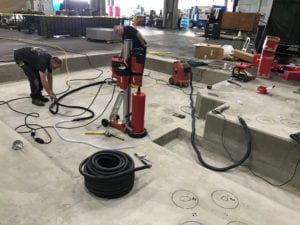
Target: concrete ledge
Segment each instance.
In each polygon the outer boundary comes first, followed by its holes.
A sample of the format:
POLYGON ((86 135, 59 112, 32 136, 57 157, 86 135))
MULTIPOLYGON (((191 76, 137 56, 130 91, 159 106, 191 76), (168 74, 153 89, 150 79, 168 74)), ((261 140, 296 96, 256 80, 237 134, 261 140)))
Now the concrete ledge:
MULTIPOLYGON (((230 76, 228 73, 221 70, 216 69, 212 69, 205 66, 201 66, 197 67, 192 67, 193 79, 193 81, 199 82, 211 85, 225 80, 229 78, 230 76)), ((172 71, 173 63, 179 60, 173 59, 168 59, 155 56, 147 56, 145 67, 152 70, 172 75, 172 71)))
MULTIPOLYGON (((72 56, 67 58, 67 65, 69 72, 73 72, 83 70, 94 68, 97 68, 106 66, 111 64, 111 58, 119 53, 117 52, 113 52, 111 53, 103 53, 99 54, 93 53, 95 54, 81 55, 77 56, 79 55, 72 56)), ((63 73, 67 72, 66 64, 64 64, 64 66, 56 73, 63 73)))
MULTIPOLYGON (((60 57, 64 60, 64 64, 62 68, 53 72, 53 74, 58 74, 83 70, 102 67, 111 65, 111 57, 117 55, 120 53, 116 51, 114 52, 92 52, 86 55, 80 55, 76 54, 72 55, 61 55, 60 57)), ((229 78, 229 75, 220 70, 216 70, 210 69, 206 67, 192 67, 193 77, 194 81, 203 83, 208 84, 214 84, 229 78)), ((156 71, 172 75, 172 69, 173 63, 178 60, 162 58, 154 56, 147 56, 146 61, 145 68, 156 71)), ((8 63, 4 63, 0 64, 0 82, 5 82, 26 79, 22 70, 13 62, 8 63)))
MULTIPOLYGON (((110 53, 105 52, 97 53, 94 52, 86 55, 64 55, 58 56, 65 61, 64 62, 63 67, 58 70, 53 71, 53 74, 59 74, 89 69, 93 68, 97 68, 105 66, 110 65, 112 56, 117 55, 119 52, 108 52, 110 53)), ((23 72, 23 70, 18 67, 13 61, 9 63, 4 63, 0 64, 0 82, 5 82, 26 79, 26 77, 23 72)))
MULTIPOLYGON (((280 184, 288 180, 294 172, 297 162, 300 157, 300 153, 297 148, 296 144, 283 138, 279 138, 273 135, 254 129, 250 127, 252 138, 252 150, 250 156, 243 165, 245 165, 254 172, 276 184, 280 184)), ((196 135, 195 142, 204 160, 210 164, 217 167, 225 167, 241 159, 247 151, 247 145, 244 131, 237 119, 233 121, 224 121, 223 117, 212 113, 208 113, 204 131, 204 136, 202 137, 196 135), (230 157, 234 160, 233 162, 230 157)), ((155 143, 192 161, 198 161, 190 142, 191 132, 180 128, 175 128, 154 140, 155 143)), ((294 187, 300 188, 300 178, 295 176, 293 180, 288 184, 294 187)))
MULTIPOLYGON (((295 87, 293 82, 289 83, 270 79, 257 79, 259 78, 247 83, 241 83, 241 87, 224 82, 221 82, 213 86, 211 90, 201 90, 197 93, 196 106, 196 112, 199 118, 205 119, 205 125, 203 134, 203 138, 209 140, 217 142, 219 146, 225 146, 230 152, 235 160, 239 160, 246 149, 244 133, 242 127, 237 118, 238 115, 245 119, 250 129, 252 136, 252 152, 251 157, 248 163, 252 170, 262 175, 273 179, 280 183, 284 182, 290 178, 295 169, 297 161, 300 157, 299 146, 288 135, 298 132, 300 128, 300 115, 299 111, 300 103, 298 95, 293 92, 295 87), (225 111, 220 115, 212 113, 211 110, 223 104, 230 105, 229 109, 225 111), (262 85, 269 87, 275 85, 275 89, 270 89, 268 94, 263 95, 256 92, 257 87, 262 85)), ((295 176, 290 185, 300 187, 300 177, 295 176)), ((211 149, 214 151, 217 147, 211 149)), ((223 148, 223 153, 226 153, 223 148)))
POLYGON ((21 69, 14 63, 2 63, 0 67, 0 82, 16 81, 19 80, 25 79, 26 77, 21 69))
MULTIPOLYGON (((252 140, 252 152, 250 158, 246 162, 251 169, 253 171, 270 178, 276 180, 274 183, 282 183, 289 179, 294 171, 296 164, 300 157, 300 152, 297 144, 286 138, 276 136, 274 132, 273 136, 271 131, 267 133, 260 130, 256 127, 249 127, 251 132, 252 140)), ((206 121, 204 131, 204 139, 211 140, 218 143, 222 146, 224 145, 231 155, 236 161, 240 159, 247 150, 247 145, 244 130, 237 118, 234 120, 224 120, 224 117, 210 112, 206 117, 206 121)), ((295 176, 290 185, 300 187, 300 176, 295 176)), ((224 152, 224 156, 227 156, 225 149, 219 152, 224 152)))
POLYGON ((214 98, 216 97, 216 94, 209 92, 207 93, 211 93, 211 96, 209 96, 201 94, 201 92, 197 92, 196 102, 195 105, 196 113, 197 117, 201 119, 205 119, 208 112, 221 105, 225 103, 224 101, 214 98))

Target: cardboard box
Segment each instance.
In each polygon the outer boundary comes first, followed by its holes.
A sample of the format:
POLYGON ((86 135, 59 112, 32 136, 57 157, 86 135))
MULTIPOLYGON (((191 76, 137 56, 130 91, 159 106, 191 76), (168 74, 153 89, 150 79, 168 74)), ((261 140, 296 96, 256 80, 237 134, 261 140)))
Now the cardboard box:
POLYGON ((254 59, 254 55, 250 53, 244 52, 240 50, 234 49, 233 54, 233 56, 237 58, 245 61, 251 63, 253 63, 254 59))
POLYGON ((195 48, 194 55, 195 58, 210 59, 215 59, 220 60, 224 58, 224 50, 222 46, 221 45, 217 45, 198 43, 200 44, 195 44, 195 48))

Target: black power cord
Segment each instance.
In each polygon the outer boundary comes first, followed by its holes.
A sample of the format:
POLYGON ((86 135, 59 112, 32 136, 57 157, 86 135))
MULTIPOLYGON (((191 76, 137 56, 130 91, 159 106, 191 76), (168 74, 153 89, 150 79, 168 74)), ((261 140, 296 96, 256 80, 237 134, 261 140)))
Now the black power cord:
POLYGON ((127 154, 123 152, 117 151, 107 150, 103 150, 95 153, 81 162, 79 168, 79 172, 84 176, 84 180, 86 188, 92 193, 99 197, 110 199, 115 198, 121 197, 125 195, 130 192, 134 184, 135 171, 151 168, 151 165, 145 164, 143 166, 135 168, 134 160, 127 154))
POLYGON ((29 124, 27 121, 27 120, 29 116, 34 117, 39 117, 39 114, 37 113, 29 113, 29 114, 25 116, 25 121, 24 125, 29 129, 30 129, 30 134, 31 136, 35 141, 36 142, 40 144, 48 144, 52 142, 52 140, 51 136, 45 127, 42 126, 37 124, 29 124), (35 127, 45 130, 44 131, 45 133, 48 137, 49 141, 45 141, 45 140, 41 138, 36 136, 36 131, 37 131, 35 127))
POLYGON ((36 118, 40 117, 39 113, 34 112, 28 113, 16 110, 10 105, 10 101, 11 102, 23 99, 30 98, 28 97, 20 97, 22 98, 17 98, 11 99, 7 101, 0 101, 0 106, 5 104, 13 111, 20 114, 25 115, 24 124, 21 125, 15 128, 16 132, 21 133, 30 133, 31 136, 37 143, 42 144, 48 144, 52 142, 52 140, 51 136, 45 127, 38 124, 29 124, 27 121, 29 117, 36 118), (47 141, 39 137, 36 137, 36 131, 40 129, 42 129, 48 137, 49 140, 47 141), (25 127, 29 130, 25 131, 19 131, 19 127, 20 129, 21 127, 25 127))
POLYGON ((190 95, 190 106, 192 110, 191 114, 192 118, 192 126, 191 139, 191 143, 196 154, 201 164, 206 168, 215 171, 220 172, 224 172, 236 167, 237 167, 246 161, 250 155, 252 147, 251 134, 249 129, 244 119, 238 116, 238 119, 242 126, 244 130, 247 143, 247 150, 245 154, 240 160, 233 163, 233 164, 226 167, 221 167, 221 168, 213 166, 205 162, 202 157, 201 153, 198 149, 195 142, 195 135, 196 131, 195 124, 196 120, 194 103, 193 96, 193 91, 192 78, 193 74, 191 74, 190 79, 190 86, 191 90, 190 95))

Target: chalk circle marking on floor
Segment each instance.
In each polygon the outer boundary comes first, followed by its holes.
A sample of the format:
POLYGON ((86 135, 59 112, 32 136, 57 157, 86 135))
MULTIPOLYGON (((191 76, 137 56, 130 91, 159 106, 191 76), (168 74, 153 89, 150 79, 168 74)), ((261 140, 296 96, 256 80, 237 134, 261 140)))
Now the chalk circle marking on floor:
POLYGON ((211 197, 215 204, 225 209, 233 209, 238 207, 239 203, 239 201, 237 197, 231 193, 225 190, 217 190, 213 192, 212 191, 211 197))
POLYGON ((197 206, 198 204, 198 198, 193 192, 186 190, 176 190, 172 195, 172 200, 175 205, 181 208, 186 209, 191 209, 197 206))

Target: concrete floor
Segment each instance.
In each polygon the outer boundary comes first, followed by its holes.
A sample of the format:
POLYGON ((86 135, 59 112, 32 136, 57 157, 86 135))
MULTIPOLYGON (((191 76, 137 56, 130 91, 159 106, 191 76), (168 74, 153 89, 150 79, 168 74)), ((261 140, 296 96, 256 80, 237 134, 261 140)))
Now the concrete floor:
MULTIPOLYGON (((228 123, 228 132, 224 131, 225 145, 234 149, 233 156, 237 154, 235 148, 244 148, 244 142, 234 138, 239 136, 236 119, 237 114, 243 116, 249 124, 254 138, 254 156, 243 166, 224 173, 218 173, 206 169, 199 164, 189 140, 191 126, 189 93, 190 88, 178 88, 167 85, 169 74, 146 68, 144 74, 143 90, 146 94, 146 105, 145 126, 149 135, 141 139, 134 139, 116 129, 110 128, 111 132, 125 141, 101 135, 84 135, 85 131, 90 130, 105 131, 101 125, 101 118, 108 118, 113 104, 104 109, 113 93, 113 87, 104 84, 91 108, 99 118, 86 126, 87 121, 75 122, 63 122, 64 126, 83 126, 75 129, 58 129, 61 137, 51 128, 47 129, 52 138, 52 143, 42 145, 35 142, 28 132, 19 134, 13 130, 24 123, 24 115, 12 112, 5 103, 1 105, 1 139, 0 205, 0 224, 53 225, 114 224, 141 224, 230 225, 250 225, 259 224, 266 225, 299 224, 300 214, 299 168, 293 180, 288 184, 281 187, 272 186, 250 172, 249 164, 253 166, 253 170, 263 174, 261 170, 271 170, 266 166, 262 166, 261 162, 276 168, 276 173, 286 161, 291 172, 295 166, 295 161, 299 155, 299 146, 287 138, 287 134, 299 131, 299 99, 292 91, 299 88, 299 84, 275 79, 267 80, 257 79, 251 83, 243 84, 242 88, 228 84, 225 79, 214 84, 211 90, 206 89, 207 78, 201 77, 200 82, 194 82, 194 97, 199 107, 197 109, 200 118, 196 120, 198 146, 208 161, 218 166, 230 163, 227 156, 218 152, 222 148, 220 140, 220 124, 224 123, 221 116, 211 114, 210 107, 218 102, 230 103, 230 109, 224 112, 228 123), (153 165, 151 169, 136 172, 134 187, 129 194, 121 198, 109 200, 96 197, 85 190, 83 178, 77 170, 80 162, 101 148, 127 148, 122 150, 132 156, 137 166, 142 163, 134 157, 134 153, 147 156, 153 165), (279 146, 274 146, 276 155, 272 157, 260 139, 275 137, 288 153, 280 155, 279 146), (255 92, 256 86, 262 84, 267 85, 276 83, 276 88, 272 89, 268 95, 260 95, 255 92), (23 140, 24 148, 18 151, 10 149, 14 140, 23 140), (61 138, 84 141, 99 146, 97 148, 64 140, 61 138), (172 115, 178 112, 186 116, 183 120, 172 115), (275 160, 276 156, 284 157, 283 161, 275 160), (208 111, 206 119, 200 114, 208 111), (274 108, 278 113, 272 111, 272 104, 277 104, 274 108), (288 118, 287 123, 276 123, 288 118)), ((39 118, 29 117, 27 123, 49 126, 72 119, 64 115, 77 115, 79 111, 60 108, 60 114, 52 115, 46 107, 39 108, 31 105, 29 97, 11 102, 10 106, 17 110, 28 113, 35 112, 39 113, 39 118)), ((26 79, 1 83, 0 93, 2 101, 27 96, 29 88, 26 79)), ((55 89, 58 94, 67 89, 66 80, 85 79, 97 77, 101 72, 94 69, 75 71, 55 75, 55 89)), ((197 37, 188 38, 180 33, 157 31, 152 39, 167 40, 172 36, 181 43, 173 52, 175 58, 177 49, 183 58, 191 57, 194 46, 189 46, 182 52, 187 41, 194 42, 197 37)), ((66 104, 88 106, 97 92, 98 87, 91 87, 69 96, 62 101, 66 104)), ((70 82, 72 89, 90 83, 101 80, 111 76, 111 68, 102 65, 102 75, 95 80, 76 80, 70 82)), ((287 179, 289 174, 279 173, 285 177, 263 176, 277 185, 287 179)), ((229 77, 230 71, 219 71, 208 69, 207 76, 220 76, 225 73, 229 77)), ((64 41, 62 45, 72 45, 82 48, 82 40, 64 41)), ((96 43, 114 51, 119 49, 118 44, 107 47, 107 43, 96 43)), ((9 56, 9 49, 18 45, 16 41, 9 41, 10 45, 5 50, 9 56)), ((43 131, 39 130, 36 136, 49 140, 43 131)), ((166 55, 161 60, 174 61, 173 55, 166 55)), ((159 59, 150 55, 148 61, 159 59)), ((46 41, 60 43, 58 39, 46 41)), ((170 43, 161 42, 162 47, 170 43)), ((27 131, 26 127, 21 127, 21 131, 27 131)), ((88 43, 95 49, 95 43, 88 43)), ((214 64, 223 65, 222 61, 214 64)), ((266 141, 267 146, 273 142, 266 141)), ((172 52, 165 47, 164 51, 172 52)))
MULTIPOLYGON (((48 49, 53 54, 62 54, 61 48, 68 52, 68 54, 73 53, 81 54, 87 52, 98 50, 105 51, 120 50, 120 43, 115 43, 107 44, 106 41, 89 41, 84 37, 65 37, 47 38, 39 36, 36 33, 32 34, 28 34, 25 32, 18 32, 14 30, 10 30, 0 29, 0 34, 1 44, 5 44, 5 48, 0 49, 1 56, 0 57, 0 61, 9 61, 13 60, 12 50, 29 44, 37 46, 40 45, 48 49)), ((223 44, 233 44, 233 40, 206 40, 200 35, 204 34, 202 30, 197 28, 190 30, 178 30, 174 31, 168 30, 163 30, 146 27, 139 27, 138 29, 142 32, 148 44, 148 50, 153 52, 153 54, 161 54, 167 57, 178 58, 191 58, 194 50, 194 44, 201 42, 207 42, 215 44, 221 43, 223 44)))

